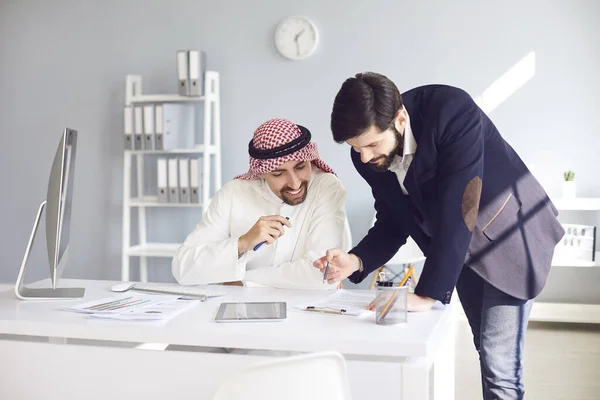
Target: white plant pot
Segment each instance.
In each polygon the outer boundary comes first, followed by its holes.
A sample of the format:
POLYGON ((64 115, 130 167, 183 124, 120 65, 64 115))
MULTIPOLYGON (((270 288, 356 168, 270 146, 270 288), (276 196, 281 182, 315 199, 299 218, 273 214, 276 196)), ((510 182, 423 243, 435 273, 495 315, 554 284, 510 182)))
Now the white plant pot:
POLYGON ((563 198, 575 198, 576 196, 576 182, 574 181, 563 181, 563 198))

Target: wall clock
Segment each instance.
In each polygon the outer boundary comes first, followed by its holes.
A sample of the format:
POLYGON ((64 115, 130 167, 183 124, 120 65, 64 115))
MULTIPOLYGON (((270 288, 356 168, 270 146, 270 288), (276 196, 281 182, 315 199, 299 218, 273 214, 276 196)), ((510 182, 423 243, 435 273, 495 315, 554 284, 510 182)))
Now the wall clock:
POLYGON ((275 32, 275 45, 280 54, 290 60, 302 60, 312 55, 318 46, 319 38, 317 27, 312 21, 304 17, 293 16, 283 19, 278 25, 275 32))

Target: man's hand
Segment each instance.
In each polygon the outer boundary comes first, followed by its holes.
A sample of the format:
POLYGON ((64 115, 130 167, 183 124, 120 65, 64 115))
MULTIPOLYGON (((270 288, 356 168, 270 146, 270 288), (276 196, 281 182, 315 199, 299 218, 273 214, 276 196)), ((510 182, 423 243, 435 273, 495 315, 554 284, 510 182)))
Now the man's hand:
POLYGON ((292 227, 291 223, 285 218, 279 215, 262 216, 258 220, 248 232, 240 237, 238 241, 238 253, 241 254, 254 248, 258 244, 265 241, 268 245, 274 243, 278 238, 284 234, 283 226, 292 227))
MULTIPOLYGON (((413 293, 408 293, 408 312, 425 312, 429 311, 432 307, 436 300, 431 298, 417 295, 413 293)), ((375 310, 375 300, 369 304, 367 308, 370 310, 375 310)))
POLYGON ((351 253, 347 253, 339 249, 331 249, 327 251, 325 256, 320 258, 313 263, 313 266, 319 269, 324 274, 329 261, 329 267, 326 278, 329 284, 338 282, 346 278, 359 269, 361 265, 360 259, 355 255, 351 253))

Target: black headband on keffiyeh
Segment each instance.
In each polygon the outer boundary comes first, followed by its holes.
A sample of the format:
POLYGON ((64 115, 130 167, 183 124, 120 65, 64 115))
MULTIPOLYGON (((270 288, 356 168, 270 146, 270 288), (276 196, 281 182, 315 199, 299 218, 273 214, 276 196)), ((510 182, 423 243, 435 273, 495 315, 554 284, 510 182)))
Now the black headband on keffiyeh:
POLYGON ((286 161, 309 161, 324 172, 336 174, 319 156, 316 143, 310 141, 312 136, 307 128, 284 119, 275 118, 260 125, 255 132, 252 140, 249 144, 250 166, 249 171, 245 174, 237 176, 236 179, 256 179, 259 175, 269 173, 276 169, 286 161))

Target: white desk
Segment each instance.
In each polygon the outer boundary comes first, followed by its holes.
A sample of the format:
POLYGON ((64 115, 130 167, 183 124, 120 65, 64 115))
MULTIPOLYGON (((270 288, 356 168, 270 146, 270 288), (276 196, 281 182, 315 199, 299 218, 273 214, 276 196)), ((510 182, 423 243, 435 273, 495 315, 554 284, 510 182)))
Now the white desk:
MULTIPOLYGON (((288 306, 309 302, 331 293, 235 287, 226 287, 227 296, 209 300, 163 324, 93 320, 82 314, 64 312, 60 308, 74 301, 19 301, 9 285, 0 287, 0 374, 3 378, 0 387, 0 399, 137 399, 211 399, 222 379, 229 374, 253 362, 266 359, 273 355, 245 355, 208 352, 209 347, 310 352, 335 349, 343 353, 348 363, 353 399, 454 399, 454 339, 450 306, 441 307, 427 313, 410 313, 408 324, 392 326, 377 326, 372 319, 289 311, 287 321, 274 323, 220 324, 213 321, 221 301, 287 301, 288 306), (139 343, 166 343, 196 347, 191 351, 155 351, 136 348, 139 343)), ((77 280, 64 280, 60 286, 82 286, 86 288, 85 301, 115 295, 108 290, 112 282, 77 280)))

